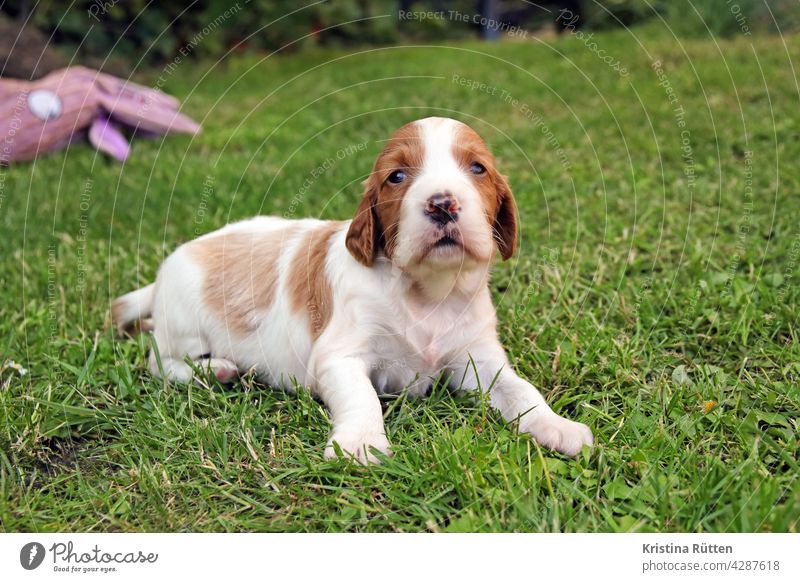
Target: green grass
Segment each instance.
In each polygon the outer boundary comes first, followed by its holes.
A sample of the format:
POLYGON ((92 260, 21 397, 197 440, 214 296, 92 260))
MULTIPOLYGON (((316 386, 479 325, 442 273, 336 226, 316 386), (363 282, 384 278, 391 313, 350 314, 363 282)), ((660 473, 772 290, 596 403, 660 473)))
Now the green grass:
POLYGON ((579 39, 376 49, 346 53, 313 52, 269 58, 240 56, 217 63, 182 62, 172 74, 145 70, 136 78, 152 84, 164 73, 164 89, 185 99, 185 110, 204 123, 203 135, 135 142, 132 158, 123 167, 82 146, 3 171, 1 199, 0 360, 13 359, 30 371, 25 377, 6 369, 0 379, 0 524, 4 531, 426 531, 797 531, 800 502, 798 427, 800 356, 797 319, 800 233, 798 89, 791 64, 800 57, 798 38, 678 41, 654 27, 594 35, 593 41, 629 69, 624 77, 607 66, 579 39), (408 120, 431 115, 453 116, 471 124, 490 142, 516 193, 522 221, 522 248, 514 260, 497 266, 492 284, 503 341, 518 372, 539 386, 554 409, 593 428, 598 446, 574 461, 542 450, 478 401, 436 390, 429 400, 386 399, 386 426, 396 454, 382 466, 361 467, 321 458, 329 427, 324 408, 306 394, 286 395, 255 385, 166 385, 146 373, 147 338, 118 341, 106 326, 110 298, 152 280, 161 259, 179 243, 233 220, 261 213, 347 218, 357 206, 362 181, 387 134, 408 120), (670 104, 651 63, 658 58, 679 103, 670 104), (454 74, 498 87, 494 95, 453 83, 454 74), (682 151, 677 106, 682 106, 691 150, 682 151), (366 151, 337 160, 337 151, 361 143, 366 151), (309 176, 330 157, 334 161, 317 179, 309 176), (526 115, 522 103, 541 116, 544 127, 526 115))

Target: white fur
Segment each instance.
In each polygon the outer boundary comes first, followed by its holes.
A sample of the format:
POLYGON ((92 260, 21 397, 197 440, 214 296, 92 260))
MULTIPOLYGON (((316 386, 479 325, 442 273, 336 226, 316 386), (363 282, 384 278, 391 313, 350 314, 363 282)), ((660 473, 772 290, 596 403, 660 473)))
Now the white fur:
MULTIPOLYGON (((548 447, 573 456, 593 440, 588 427, 557 416, 532 385, 514 373, 498 340, 495 315, 487 285, 494 244, 478 192, 450 153, 458 121, 433 118, 419 121, 425 149, 424 166, 402 202, 398 244, 392 261, 381 255, 370 268, 356 261, 345 246, 347 223, 333 235, 324 267, 333 292, 333 315, 321 335, 314 342, 309 332, 308 315, 293 313, 284 285, 291 258, 307 231, 321 225, 319 220, 303 220, 281 255, 276 299, 266 312, 254 314, 257 332, 237 336, 202 301, 203 266, 184 244, 163 262, 155 284, 121 298, 125 318, 142 318, 151 313, 159 356, 151 354, 151 372, 182 381, 191 380, 194 370, 183 361, 187 357, 214 371, 221 380, 227 380, 236 372, 254 371, 269 384, 291 390, 294 381, 308 388, 328 406, 334 425, 325 455, 335 455, 334 440, 342 450, 362 462, 378 460, 372 449, 390 454, 378 394, 405 390, 421 396, 443 369, 451 374, 452 384, 463 389, 491 390, 490 401, 508 421, 520 419, 520 428, 548 447), (417 261, 421 243, 432 226, 421 210, 430 194, 446 189, 457 194, 462 207, 458 228, 486 261, 477 260, 456 249, 436 250, 426 261, 417 261), (415 285, 425 293, 412 292, 415 285)), ((237 231, 262 234, 286 226, 284 219, 261 217, 227 226, 205 237, 237 231)))

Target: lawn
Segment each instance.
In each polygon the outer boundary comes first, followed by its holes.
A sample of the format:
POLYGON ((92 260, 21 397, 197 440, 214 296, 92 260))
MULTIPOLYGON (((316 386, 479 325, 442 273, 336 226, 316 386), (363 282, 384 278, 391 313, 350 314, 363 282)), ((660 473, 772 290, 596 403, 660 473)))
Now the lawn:
POLYGON ((799 91, 792 64, 800 57, 798 38, 764 37, 679 41, 653 24, 643 28, 562 39, 305 52, 265 57, 239 55, 216 62, 184 60, 169 69, 136 71, 136 80, 161 87, 185 100, 185 110, 205 126, 202 135, 135 142, 131 160, 120 166, 82 145, 0 173, 0 254, 0 362, 13 359, 29 373, 7 368, 0 376, 0 529, 9 531, 799 531, 798 433, 800 354, 797 313, 800 248, 799 91), (388 133, 407 121, 431 115, 456 117, 470 124, 489 141, 517 196, 522 228, 521 248, 514 260, 497 265, 492 283, 502 339, 518 372, 540 387, 554 409, 593 428, 598 446, 574 460, 542 450, 479 401, 437 388, 429 400, 385 399, 386 426, 396 454, 382 466, 363 467, 321 458, 329 427, 324 407, 306 394, 286 395, 245 380, 232 386, 166 384, 146 372, 147 338, 116 340, 107 324, 110 298, 151 281, 162 258, 182 241, 255 213, 348 219, 360 198, 360 185, 388 133), (624 66, 624 72, 600 59, 598 49, 624 66))

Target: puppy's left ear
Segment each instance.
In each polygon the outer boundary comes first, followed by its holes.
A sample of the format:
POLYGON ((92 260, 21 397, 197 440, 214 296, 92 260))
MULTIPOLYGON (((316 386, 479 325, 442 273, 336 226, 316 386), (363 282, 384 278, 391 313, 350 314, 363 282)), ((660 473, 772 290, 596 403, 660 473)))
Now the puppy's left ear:
POLYGON ((503 260, 508 260, 514 253, 517 247, 518 241, 518 225, 516 204, 511 190, 505 177, 498 174, 495 180, 495 188, 499 201, 499 205, 493 226, 494 230, 494 235, 503 260))
POLYGON ((365 193, 347 232, 345 241, 347 249, 355 259, 366 266, 372 266, 378 250, 378 235, 374 207, 376 199, 376 192, 365 182, 366 189, 365 193))

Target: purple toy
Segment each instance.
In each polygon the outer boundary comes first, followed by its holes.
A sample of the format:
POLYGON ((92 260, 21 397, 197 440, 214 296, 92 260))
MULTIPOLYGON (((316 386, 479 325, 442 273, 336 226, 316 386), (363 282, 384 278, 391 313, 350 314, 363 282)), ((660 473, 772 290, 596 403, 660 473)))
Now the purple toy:
POLYGON ((98 149, 121 161, 127 158, 130 148, 119 127, 126 127, 149 134, 183 133, 197 134, 201 127, 191 119, 178 112, 179 101, 165 93, 83 67, 69 67, 52 73, 37 81, 27 81, 0 79, 0 165, 30 159, 68 144, 78 136, 88 135, 89 141, 98 149))

